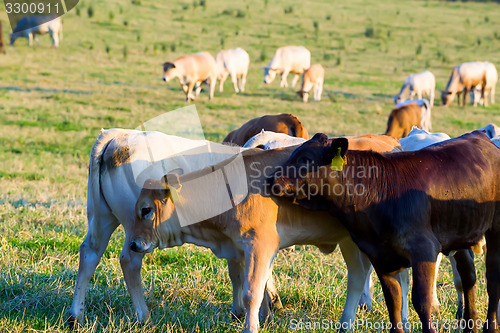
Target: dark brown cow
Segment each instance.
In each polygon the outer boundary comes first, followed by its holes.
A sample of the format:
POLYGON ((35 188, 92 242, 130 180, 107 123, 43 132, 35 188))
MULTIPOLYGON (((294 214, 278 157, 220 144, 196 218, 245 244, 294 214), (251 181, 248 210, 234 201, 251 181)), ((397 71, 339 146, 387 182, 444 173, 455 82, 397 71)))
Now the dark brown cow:
MULTIPOLYGON (((500 175, 497 170, 500 163, 500 151, 484 133, 477 131, 418 151, 393 154, 381 154, 368 151, 348 151, 348 141, 343 138, 330 140, 323 134, 318 134, 295 150, 284 166, 283 173, 274 175, 273 192, 294 198, 295 202, 304 207, 316 210, 327 210, 342 221, 361 250, 368 255, 381 281, 392 326, 391 332, 403 332, 401 321, 401 288, 395 273, 406 267, 413 266, 413 304, 423 324, 423 332, 435 332, 431 320, 432 282, 436 267, 436 258, 439 252, 448 253, 452 251, 470 248, 485 235, 487 244, 486 267, 489 301, 487 316, 484 326, 484 332, 498 332, 497 309, 500 297, 500 175), (347 160, 342 172, 331 170, 338 169, 347 160)), ((468 323, 466 331, 477 331, 479 324, 475 304, 475 276, 473 263, 465 258, 456 265, 462 277, 465 296, 465 311, 464 316, 468 323)), ((462 251, 463 256, 467 257, 467 251, 462 251)))
POLYGON ((409 103, 396 108, 392 111, 389 117, 387 127, 385 134, 390 136, 396 139, 400 139, 407 136, 410 132, 414 126, 421 128, 422 110, 420 106, 416 103, 409 103))
POLYGON ((291 114, 281 114, 277 115, 267 115, 249 120, 239 128, 229 133, 223 141, 225 143, 231 143, 235 145, 242 146, 251 138, 255 135, 261 132, 262 128, 266 131, 272 131, 278 133, 284 133, 291 136, 307 139, 309 138, 307 130, 303 126, 300 120, 295 116, 291 114))
POLYGON ((4 54, 6 53, 5 48, 5 44, 3 38, 2 24, 0 21, 0 53, 4 53, 4 54))

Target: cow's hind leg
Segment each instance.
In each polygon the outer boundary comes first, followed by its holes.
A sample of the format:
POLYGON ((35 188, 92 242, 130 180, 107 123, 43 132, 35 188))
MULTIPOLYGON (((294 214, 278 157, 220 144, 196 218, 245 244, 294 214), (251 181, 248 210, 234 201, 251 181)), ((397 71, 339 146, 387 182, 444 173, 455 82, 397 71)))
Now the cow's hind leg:
POLYGON ((349 238, 340 243, 340 248, 348 269, 347 296, 340 322, 343 328, 347 329, 351 327, 355 319, 356 312, 362 293, 365 292, 364 299, 365 305, 369 310, 372 307, 370 290, 364 290, 365 282, 370 276, 371 268, 371 264, 366 255, 362 253, 354 242, 349 238))
POLYGON ((476 274, 474 264, 474 257, 471 249, 458 251, 454 256, 457 267, 456 267, 461 279, 462 283, 464 298, 464 313, 465 327, 464 332, 477 332, 479 328, 474 326, 479 316, 478 315, 475 304, 475 290, 476 274))
POLYGON ((404 333, 404 326, 402 320, 401 314, 402 304, 402 292, 398 274, 388 274, 380 271, 376 269, 383 291, 386 304, 389 314, 390 320, 392 324, 391 333, 404 333))
POLYGON ((457 264, 455 259, 453 255, 450 255, 449 258, 451 264, 453 276, 453 279, 456 291, 457 297, 457 305, 456 318, 458 319, 462 319, 463 317, 464 312, 463 293, 463 288, 462 281, 460 277, 460 275, 457 269, 457 264))
POLYGON ((486 320, 483 329, 484 333, 499 333, 497 312, 500 298, 500 230, 496 231, 489 230, 486 234, 486 242, 487 246, 486 259, 486 267, 487 289, 489 300, 486 320))
POLYGON ((144 256, 144 253, 139 253, 135 252, 130 249, 130 240, 129 235, 126 235, 125 242, 120 257, 120 264, 123 272, 126 285, 139 321, 146 321, 149 317, 149 311, 144 298, 144 292, 142 286, 141 274, 142 260, 144 256))
POLYGON ((298 74, 294 74, 294 76, 292 80, 291 87, 294 88, 294 87, 298 81, 300 77, 300 75, 298 74))
POLYGON ((113 216, 105 217, 101 216, 97 221, 93 216, 89 220, 89 229, 85 239, 80 247, 80 257, 77 280, 72 304, 69 313, 68 324, 72 327, 77 321, 82 320, 85 304, 86 291, 90 280, 95 271, 98 264, 108 244, 111 235, 119 224, 113 216))

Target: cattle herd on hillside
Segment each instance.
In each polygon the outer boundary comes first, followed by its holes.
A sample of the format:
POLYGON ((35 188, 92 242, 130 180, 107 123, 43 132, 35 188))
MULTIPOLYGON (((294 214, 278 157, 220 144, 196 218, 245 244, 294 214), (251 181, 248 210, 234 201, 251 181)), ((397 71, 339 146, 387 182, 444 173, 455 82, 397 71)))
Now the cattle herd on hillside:
MULTIPOLYGON (((347 297, 338 326, 344 330, 352 329, 359 304, 371 309, 370 274, 373 268, 380 279, 393 332, 401 333, 408 330, 408 297, 410 278, 408 267, 412 267, 412 303, 422 323, 422 332, 436 332, 431 316, 440 309, 435 289, 441 255, 449 256, 453 270, 453 278, 457 293, 457 315, 465 332, 498 332, 500 289, 500 129, 493 123, 452 140, 446 133, 431 133, 431 109, 434 105, 436 80, 430 70, 410 75, 394 99, 395 107, 390 114, 385 134, 327 138, 322 132, 312 136, 297 117, 290 114, 268 115, 250 120, 229 134, 216 150, 214 144, 160 133, 120 129, 102 130, 91 150, 87 201, 88 233, 81 246, 77 281, 68 321, 71 326, 83 319, 88 285, 115 229, 121 224, 127 236, 119 259, 137 318, 144 322, 151 316, 144 297, 140 272, 144 255, 153 251, 189 243, 209 248, 217 257, 226 259, 233 290, 231 317, 244 319, 244 332, 257 332, 261 323, 272 320, 271 306, 280 309, 282 305, 272 276, 273 260, 279 250, 295 245, 315 245, 324 253, 331 253, 339 245, 348 268, 347 297), (479 318, 476 308, 474 253, 485 255, 488 302, 486 318, 479 318), (180 216, 196 212, 207 217, 195 223, 184 224, 180 216), (247 194, 238 196, 242 187, 231 182, 231 173, 243 177, 247 194), (226 197, 229 203, 222 213, 206 215, 226 197), (235 172, 235 156, 240 156, 246 172, 235 172), (207 153, 193 154, 194 148, 211 147, 207 153), (188 192, 194 183, 196 193, 188 192)), ((218 79, 220 93, 228 76, 236 93, 244 91, 250 60, 246 50, 237 49, 219 51, 215 57, 206 52, 185 55, 163 64, 163 81, 179 79, 187 101, 196 99, 205 84, 212 100, 218 79)), ((287 76, 292 73, 292 89, 302 74, 302 85, 298 93, 306 103, 311 89, 314 101, 321 100, 325 71, 321 64, 311 65, 311 53, 303 46, 285 46, 277 49, 268 66, 264 67, 264 83, 269 84, 281 74, 280 87, 288 87, 287 76)), ((467 62, 453 68, 445 90, 441 92, 442 105, 449 105, 456 96, 459 104, 465 105, 468 94, 474 106, 493 103, 498 76, 495 66, 488 62, 467 62)), ((27 37, 31 46, 35 33, 49 32, 57 48, 62 27, 60 19, 11 36, 11 44, 18 37, 27 37)))

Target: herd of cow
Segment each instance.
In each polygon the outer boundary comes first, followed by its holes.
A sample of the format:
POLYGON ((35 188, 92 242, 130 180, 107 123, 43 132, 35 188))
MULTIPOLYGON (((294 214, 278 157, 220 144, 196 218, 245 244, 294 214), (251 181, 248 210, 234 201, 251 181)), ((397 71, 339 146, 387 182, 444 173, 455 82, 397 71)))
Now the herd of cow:
POLYGON ((439 306, 436 294, 437 269, 442 253, 449 256, 458 297, 457 316, 465 319, 465 332, 475 332, 484 324, 484 332, 499 332, 496 323, 500 292, 500 175, 497 171, 500 161, 500 128, 492 124, 454 139, 443 133, 432 133, 414 127, 407 136, 399 141, 385 134, 331 139, 320 133, 307 142, 309 134, 297 117, 288 113, 252 119, 226 137, 224 145, 239 146, 247 173, 248 195, 226 211, 203 221, 184 226, 180 223, 174 198, 199 210, 216 205, 219 193, 226 193, 231 183, 196 183, 197 200, 183 195, 182 183, 224 170, 228 173, 227 155, 182 154, 208 142, 149 132, 120 129, 102 130, 95 143, 90 158, 88 190, 88 233, 80 248, 80 262, 69 322, 72 326, 83 317, 85 296, 88 284, 107 246, 110 236, 121 223, 127 236, 119 260, 138 320, 147 320, 150 314, 144 298, 140 275, 143 256, 157 248, 161 249, 190 243, 209 248, 217 257, 226 259, 233 289, 232 318, 244 318, 244 332, 258 332, 259 323, 272 320, 270 305, 280 308, 281 304, 272 276, 273 259, 279 250, 294 245, 315 244, 323 253, 330 253, 339 245, 348 269, 347 298, 339 323, 346 330, 354 323, 358 303, 371 309, 370 274, 373 265, 382 285, 393 332, 405 332, 408 319, 409 266, 413 268, 413 304, 423 324, 423 332, 436 332, 431 324, 431 315, 439 306), (475 303, 475 274, 473 252, 485 252, 489 302, 486 321, 479 321, 475 303), (136 183, 134 173, 151 167, 151 156, 159 156, 163 166, 155 175, 136 183), (141 144, 145 137, 150 144, 147 150, 141 144), (350 185, 355 190, 337 191, 350 185))

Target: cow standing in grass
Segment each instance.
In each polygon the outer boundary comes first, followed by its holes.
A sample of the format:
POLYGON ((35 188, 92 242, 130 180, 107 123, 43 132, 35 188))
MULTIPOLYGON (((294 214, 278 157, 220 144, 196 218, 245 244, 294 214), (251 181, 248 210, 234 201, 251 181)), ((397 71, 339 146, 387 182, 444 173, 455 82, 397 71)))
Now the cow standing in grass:
POLYGON ((435 91, 435 78, 433 74, 429 71, 425 71, 419 73, 413 74, 407 77, 398 95, 394 99, 394 103, 397 104, 406 100, 415 98, 422 99, 426 95, 430 102, 430 106, 433 107, 434 103, 435 91))
POLYGON ((263 68, 264 70, 264 83, 269 84, 273 81, 277 74, 281 74, 281 78, 280 87, 288 87, 287 78, 289 73, 295 74, 294 75, 291 86, 294 87, 301 75, 306 69, 310 67, 311 61, 311 52, 302 46, 285 46, 277 49, 268 66, 263 68))
POLYGON ((389 116, 387 127, 385 134, 390 136, 396 139, 400 139, 405 137, 409 134, 413 127, 417 127, 426 130, 430 130, 431 124, 431 113, 429 103, 424 99, 422 100, 413 100, 409 103, 404 102, 404 103, 394 109, 389 116))
POLYGON ((471 99, 474 105, 477 100, 477 103, 486 107, 488 103, 488 97, 489 95, 491 104, 494 104, 495 100, 495 92, 496 86, 498 79, 498 73, 496 67, 492 63, 486 62, 487 70, 486 76, 487 80, 487 84, 485 88, 484 95, 485 93, 485 99, 481 98, 482 85, 479 85, 470 91, 471 99))
POLYGON ((313 88, 313 97, 315 101, 320 101, 323 89, 324 75, 324 69, 321 64, 314 64, 309 68, 305 71, 302 77, 302 84, 301 89, 296 93, 301 97, 303 102, 307 102, 309 97, 309 91, 313 88))
POLYGON ((181 84, 183 90, 186 95, 186 103, 196 98, 201 90, 201 84, 206 83, 209 88, 209 99, 213 99, 217 76, 216 75, 216 67, 214 57, 207 52, 198 53, 182 56, 176 59, 172 62, 165 62, 163 65, 163 70, 164 72, 163 79, 166 83, 175 78, 178 78, 181 84), (196 86, 195 94, 193 94, 193 90, 196 86))
POLYGON ((17 38, 23 37, 24 38, 28 38, 30 48, 33 44, 33 39, 36 39, 38 46, 40 43, 36 35, 39 34, 44 34, 49 33, 52 39, 52 47, 58 48, 60 40, 62 40, 63 34, 62 22, 61 18, 54 15, 44 15, 40 16, 36 15, 34 16, 29 16, 21 18, 17 23, 13 33, 10 34, 10 45, 14 44, 17 38))
POLYGON ((223 50, 218 53, 215 58, 216 64, 217 78, 220 82, 219 91, 223 93, 223 85, 228 76, 230 77, 235 91, 237 93, 245 90, 246 79, 249 65, 249 56, 247 52, 241 48, 235 48, 237 49, 223 50))
MULTIPOLYGON (((460 95, 463 94, 463 100, 462 105, 466 106, 466 98, 470 91, 480 85, 481 87, 481 91, 480 98, 485 98, 485 90, 488 85, 487 80, 487 66, 485 62, 468 62, 454 67, 445 90, 443 90, 441 96, 443 105, 446 106, 450 105, 456 94, 458 99, 457 102, 460 107, 460 95)), ((479 100, 479 98, 473 100, 474 101, 473 105, 476 106, 479 100)))

